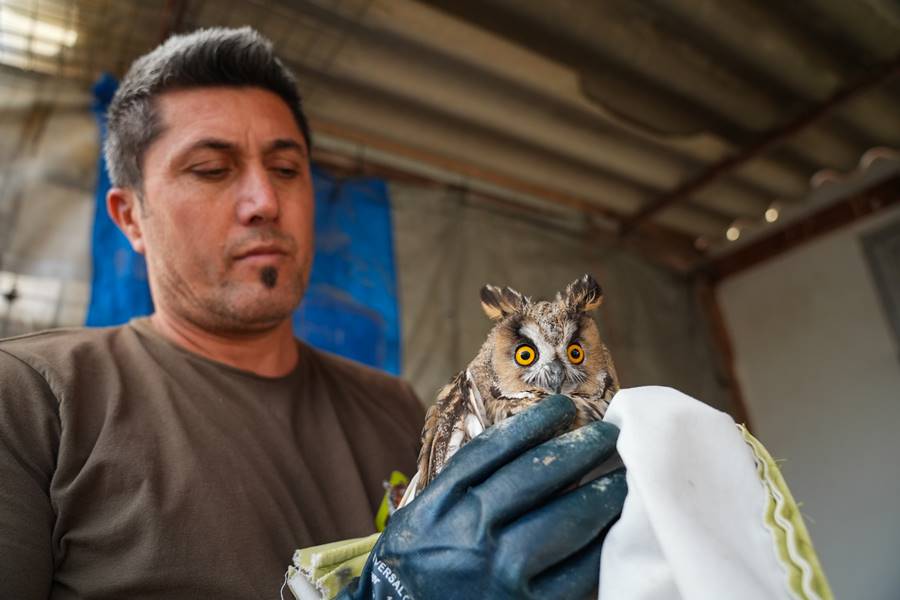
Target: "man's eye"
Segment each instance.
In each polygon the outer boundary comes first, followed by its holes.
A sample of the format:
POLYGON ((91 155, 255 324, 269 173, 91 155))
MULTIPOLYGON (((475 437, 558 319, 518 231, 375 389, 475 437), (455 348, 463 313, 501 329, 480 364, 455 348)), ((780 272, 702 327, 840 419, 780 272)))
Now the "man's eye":
POLYGON ((193 174, 203 179, 212 180, 220 180, 225 178, 229 174, 229 169, 225 168, 216 168, 214 169, 205 168, 201 169, 191 169, 193 174))
POLYGON ((273 167, 272 171, 278 176, 285 179, 292 179, 299 176, 299 170, 295 168, 289 167, 273 167))

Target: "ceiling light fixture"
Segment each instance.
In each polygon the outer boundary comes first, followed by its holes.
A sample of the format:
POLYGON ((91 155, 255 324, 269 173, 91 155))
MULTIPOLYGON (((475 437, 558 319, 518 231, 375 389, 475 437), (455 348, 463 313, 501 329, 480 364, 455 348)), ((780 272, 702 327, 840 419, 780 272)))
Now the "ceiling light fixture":
POLYGON ((739 239, 741 232, 740 228, 732 224, 726 231, 725 235, 728 240, 733 242, 739 239))

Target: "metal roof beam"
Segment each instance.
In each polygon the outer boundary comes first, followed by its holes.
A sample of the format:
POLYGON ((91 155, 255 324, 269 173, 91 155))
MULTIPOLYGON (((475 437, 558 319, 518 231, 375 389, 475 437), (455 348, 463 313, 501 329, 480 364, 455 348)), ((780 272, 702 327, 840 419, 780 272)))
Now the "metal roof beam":
POLYGON ((900 202, 900 175, 896 175, 886 180, 858 193, 849 196, 820 210, 806 218, 791 224, 763 238, 733 252, 715 259, 700 269, 714 282, 720 281, 830 232, 845 226, 857 220, 893 206, 900 202))
POLYGON ((747 146, 735 154, 722 160, 648 204, 625 220, 622 227, 622 234, 627 234, 639 224, 672 204, 688 197, 753 159, 760 156, 792 136, 828 116, 833 110, 849 100, 884 83, 900 71, 900 56, 871 71, 852 83, 840 89, 826 100, 816 105, 784 124, 771 130, 757 141, 747 146))

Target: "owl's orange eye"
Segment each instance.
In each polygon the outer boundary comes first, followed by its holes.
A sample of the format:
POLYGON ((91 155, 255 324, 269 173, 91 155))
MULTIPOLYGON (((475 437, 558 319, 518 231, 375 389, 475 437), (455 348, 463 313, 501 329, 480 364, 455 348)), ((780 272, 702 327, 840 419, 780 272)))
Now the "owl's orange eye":
POLYGON ((580 364, 584 361, 585 355, 583 348, 579 343, 573 343, 568 346, 567 351, 567 356, 571 363, 576 364, 580 364))
POLYGON ((528 366, 534 363, 537 357, 537 352, 535 348, 528 344, 522 344, 516 348, 515 355, 515 360, 518 365, 523 366, 528 366))

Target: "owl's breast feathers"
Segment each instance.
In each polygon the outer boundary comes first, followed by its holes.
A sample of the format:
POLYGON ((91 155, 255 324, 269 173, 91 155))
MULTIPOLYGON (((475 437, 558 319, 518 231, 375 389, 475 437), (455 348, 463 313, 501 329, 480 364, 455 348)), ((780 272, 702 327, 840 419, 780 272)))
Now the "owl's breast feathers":
MULTIPOLYGON (((489 420, 489 425, 497 423, 518 413, 539 402, 544 398, 553 394, 544 390, 534 389, 510 395, 493 397, 490 402, 486 404, 486 410, 489 420)), ((606 398, 576 393, 566 394, 574 403, 577 411, 576 418, 570 429, 575 429, 593 421, 602 420, 610 401, 606 398)))
MULTIPOLYGON (((451 456, 462 446, 488 427, 524 410, 551 394, 543 390, 535 389, 504 395, 494 385, 483 395, 474 382, 471 371, 467 370, 456 375, 450 383, 441 390, 434 405, 428 410, 422 435, 422 447, 419 454, 416 493, 425 488, 442 469, 451 456)), ((579 428, 589 422, 602 419, 615 390, 608 387, 602 396, 574 393, 569 394, 578 412, 571 429, 579 428)))

